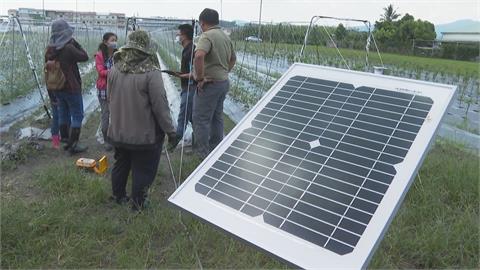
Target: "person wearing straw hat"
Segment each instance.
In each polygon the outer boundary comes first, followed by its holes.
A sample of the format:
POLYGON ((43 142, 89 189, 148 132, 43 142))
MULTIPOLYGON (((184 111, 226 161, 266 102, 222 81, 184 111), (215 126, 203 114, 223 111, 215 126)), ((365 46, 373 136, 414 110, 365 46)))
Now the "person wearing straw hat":
POLYGON ((168 102, 162 78, 159 61, 156 54, 156 45, 146 31, 138 30, 129 35, 125 46, 121 47, 114 55, 114 64, 107 78, 107 96, 110 113, 110 119, 107 134, 107 139, 114 147, 115 162, 112 172, 112 199, 119 203, 126 202, 130 200, 126 193, 126 187, 128 176, 132 171, 132 189, 131 193, 132 209, 141 211, 144 207, 148 189, 154 180, 158 166, 165 135, 166 133, 169 145, 176 144, 176 131, 173 125, 168 102))

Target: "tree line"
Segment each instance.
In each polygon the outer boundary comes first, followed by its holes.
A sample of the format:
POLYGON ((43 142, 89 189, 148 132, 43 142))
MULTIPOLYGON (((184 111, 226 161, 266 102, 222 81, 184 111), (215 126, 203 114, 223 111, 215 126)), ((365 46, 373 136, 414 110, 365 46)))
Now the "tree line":
MULTIPOLYGON (((381 52, 388 52, 404 54, 413 54, 425 56, 438 57, 463 60, 478 60, 480 53, 480 49, 479 44, 457 44, 445 43, 440 45, 435 41, 436 37, 435 26, 429 21, 418 19, 407 13, 401 16, 392 5, 388 5, 385 9, 379 20, 374 23, 373 33, 375 38, 381 52)), ((235 40, 243 40, 249 36, 258 36, 265 42, 295 44, 303 44, 305 35, 307 31, 308 26, 302 25, 296 25, 285 23, 268 25, 248 24, 241 27, 232 28, 231 38, 235 40)), ((332 47, 334 42, 339 48, 360 49, 364 49, 366 44, 368 33, 365 29, 346 28, 341 22, 337 27, 330 27, 318 25, 313 26, 310 32, 307 44, 332 47)))

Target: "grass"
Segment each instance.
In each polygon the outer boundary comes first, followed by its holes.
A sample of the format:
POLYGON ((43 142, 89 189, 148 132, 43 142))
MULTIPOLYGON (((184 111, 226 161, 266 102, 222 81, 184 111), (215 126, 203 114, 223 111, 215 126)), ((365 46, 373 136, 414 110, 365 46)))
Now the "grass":
MULTIPOLYGON (((120 206, 109 201, 110 189, 108 178, 77 169, 72 165, 71 161, 67 161, 48 165, 32 176, 30 188, 38 190, 39 195, 32 201, 27 201, 17 195, 11 185, 3 185, 1 200, 1 225, 2 249, 1 264, 2 268, 147 268, 155 267, 170 268, 197 268, 198 264, 192 251, 194 243, 198 248, 203 267, 216 268, 227 266, 238 268, 242 267, 257 268, 261 266, 272 268, 285 268, 282 264, 257 251, 227 236, 187 215, 181 217, 192 236, 191 242, 180 222, 178 210, 171 208, 166 201, 166 196, 173 191, 169 172, 164 160, 157 175, 157 179, 150 190, 151 208, 140 214, 133 214, 127 206, 120 206), (248 261, 238 260, 237 255, 250 260, 248 261), (225 250, 232 256, 225 256, 225 250)), ((184 179, 202 161, 195 156, 186 154, 184 158, 184 179)), ((174 171, 179 169, 179 152, 172 155, 174 171)), ((228 132, 235 124, 227 118, 225 122, 225 128, 228 132)))
POLYGON ((469 123, 468 119, 464 118, 462 121, 458 122, 455 126, 460 129, 467 131, 474 134, 480 135, 479 127, 473 127, 469 125, 469 123))
POLYGON ((439 141, 429 154, 406 198, 404 203, 376 254, 370 266, 374 268, 479 268, 479 157, 462 151, 462 147, 445 141, 439 141))
MULTIPOLYGON (((120 206, 109 201, 110 185, 108 177, 100 176, 76 169, 69 159, 46 163, 29 174, 24 174, 26 186, 35 195, 26 197, 23 191, 16 187, 15 171, 2 175, 1 209, 1 268, 198 268, 194 250, 197 251, 204 268, 288 268, 284 264, 186 214, 179 216, 179 211, 170 207, 166 199, 173 191, 172 179, 163 155, 159 171, 150 192, 151 207, 145 213, 133 214, 127 206, 120 206), (187 226, 191 239, 183 228, 182 223, 187 226)), ((466 151, 462 147, 446 141, 438 141, 428 155, 401 208, 371 261, 370 268, 479 268, 479 157, 466 151)), ((186 178, 202 160, 186 153, 184 157, 182 179, 186 178)), ((178 150, 172 157, 175 175, 179 170, 180 162, 178 150)), ((225 128, 227 132, 233 128, 234 124, 226 117, 225 128)), ((28 166, 32 162, 26 154, 22 166, 28 166)), ((93 130, 97 124, 89 122, 93 130)))
MULTIPOLYGON (((18 97, 25 95, 33 91, 37 91, 37 85, 29 65, 22 37, 18 32, 13 36, 10 31, 7 35, 0 49, 0 103, 7 103, 18 97)), ((39 30, 36 32, 28 32, 28 28, 24 28, 27 41, 32 58, 41 86, 43 86, 43 75, 44 55, 46 42, 49 38, 48 31, 44 32, 39 30)), ((81 29, 76 32, 75 37, 87 52, 89 56, 89 61, 85 63, 79 63, 79 67, 82 68, 89 63, 93 62, 93 54, 97 51, 98 45, 101 41, 103 33, 96 31, 92 33, 87 33, 81 29)), ((89 87, 95 82, 97 74, 94 68, 92 69, 82 78, 84 87, 89 87)), ((18 31, 18 26, 15 30, 18 31)))
MULTIPOLYGON (((170 192, 169 188, 171 179, 166 165, 162 164, 150 193, 152 207, 143 213, 135 215, 125 206, 119 206, 109 201, 110 189, 108 178, 76 169, 69 161, 49 165, 33 175, 31 179, 31 188, 39 190, 39 195, 33 200, 27 201, 4 188, 1 197, 2 268, 199 268, 193 252, 195 246, 204 268, 286 268, 287 266, 187 215, 181 215, 192 237, 193 244, 189 239, 179 220, 178 211, 169 207, 166 198, 170 192)), ((370 268, 478 268, 479 252, 478 222, 479 218, 478 171, 479 158, 448 142, 439 141, 428 156, 402 207, 381 244, 371 263, 370 268)), ((201 162, 192 155, 185 155, 184 171, 186 176, 201 162)), ((177 172, 179 164, 177 152, 172 157, 175 161, 173 165, 177 172)))
POLYGON ((11 153, 8 153, 6 157, 1 160, 0 167, 1 171, 10 171, 16 169, 20 165, 26 162, 31 155, 37 151, 36 147, 38 145, 28 141, 23 141, 14 148, 16 149, 12 149, 11 153))
MULTIPOLYGON (((425 71, 469 77, 478 78, 478 74, 480 70, 478 62, 461 61, 455 60, 405 55, 389 53, 381 53, 382 59, 385 65, 399 67, 407 70, 420 71, 425 71)), ((330 48, 322 46, 308 45, 305 52, 307 62, 310 62, 317 58, 317 49, 320 60, 324 59, 337 58, 339 57, 335 48, 330 48)), ((264 54, 268 57, 271 57, 274 45, 266 42, 264 43, 248 43, 247 51, 256 54, 264 54)), ((290 55, 295 55, 299 53, 302 45, 298 44, 277 44, 277 50, 276 54, 285 56, 290 55)), ((339 50, 347 60, 353 60, 361 62, 364 66, 365 58, 365 50, 343 49, 339 50)), ((371 49, 369 56, 370 65, 380 65, 380 60, 375 50, 371 49)), ((236 41, 238 51, 243 51, 245 46, 243 41, 236 41)))
POLYGON ((10 171, 17 168, 28 160, 37 155, 39 150, 43 149, 44 147, 36 142, 31 140, 17 140, 19 130, 26 126, 39 127, 45 127, 49 125, 50 120, 45 118, 39 119, 36 118, 45 113, 43 107, 40 107, 27 117, 17 122, 11 126, 7 132, 2 133, 0 139, 2 143, 14 141, 14 144, 4 144, 3 146, 11 151, 5 153, 5 156, 0 156, 0 171, 10 171))

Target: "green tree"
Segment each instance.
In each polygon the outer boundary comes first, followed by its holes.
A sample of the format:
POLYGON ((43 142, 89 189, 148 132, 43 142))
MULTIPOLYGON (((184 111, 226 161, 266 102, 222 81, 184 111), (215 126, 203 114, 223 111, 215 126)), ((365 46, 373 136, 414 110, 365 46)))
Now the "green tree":
POLYGON ((415 20, 413 16, 406 14, 402 19, 398 21, 398 41, 406 45, 411 43, 412 39, 429 40, 433 40, 436 36, 435 29, 433 24, 427 21, 423 21, 419 19, 415 20))
POLYGON ((410 15, 407 12, 397 23, 396 33, 397 35, 397 41, 403 45, 410 44, 411 40, 415 38, 415 33, 416 23, 414 17, 410 15))
POLYGON ((414 38, 419 39, 429 40, 433 40, 437 37, 436 36, 435 28, 433 24, 427 21, 423 21, 419 19, 418 19, 415 24, 414 34, 414 38))
POLYGON ((397 38, 396 36, 397 32, 396 25, 395 25, 391 22, 383 22, 378 26, 380 27, 376 27, 374 33, 375 37, 380 44, 381 47, 385 48, 389 48, 396 47, 397 45, 397 38))
POLYGON ((385 13, 379 21, 376 21, 374 33, 376 38, 383 50, 398 52, 406 52, 411 49, 412 39, 433 40, 436 36, 434 25, 427 21, 417 20, 411 15, 407 13, 400 20, 394 21, 392 20, 399 18, 391 5, 385 9, 385 13))
POLYGON ((347 30, 346 29, 341 22, 337 27, 335 31, 335 38, 340 41, 343 41, 345 38, 347 34, 347 30))
POLYGON ((381 21, 391 22, 397 19, 397 18, 401 15, 396 13, 396 8, 395 10, 392 4, 391 4, 384 8, 383 7, 384 12, 385 13, 380 16, 382 16, 381 21))

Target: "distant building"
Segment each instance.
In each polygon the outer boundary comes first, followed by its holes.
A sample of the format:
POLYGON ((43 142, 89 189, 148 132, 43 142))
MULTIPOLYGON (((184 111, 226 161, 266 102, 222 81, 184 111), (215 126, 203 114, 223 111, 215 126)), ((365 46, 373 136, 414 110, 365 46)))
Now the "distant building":
POLYGON ((18 11, 14 9, 9 9, 8 11, 8 15, 11 16, 18 16, 18 11))
POLYGON ((18 11, 18 17, 21 19, 42 19, 43 17, 43 10, 27 8, 19 8, 18 11))
POLYGON ((442 36, 440 40, 442 42, 451 42, 468 43, 472 42, 473 43, 480 43, 480 32, 441 32, 442 36))
POLYGON ((459 60, 476 61, 480 61, 480 32, 442 32, 440 40, 444 57, 459 60))
POLYGON ((57 19, 63 19, 69 22, 76 23, 84 23, 88 25, 111 26, 124 26, 126 22, 126 17, 124 13, 107 13, 85 12, 79 12, 60 10, 47 10, 27 8, 19 8, 18 10, 12 9, 8 11, 8 14, 12 16, 17 16, 21 19, 26 21, 39 20, 43 20, 45 16, 45 20, 50 21, 57 19))
POLYGON ((113 14, 109 13, 97 13, 96 16, 96 22, 94 22, 98 25, 116 25, 117 23, 117 16, 113 14))
POLYGON ((118 25, 125 25, 126 23, 126 15, 123 13, 110 13, 111 15, 115 17, 117 24, 118 25))
POLYGON ((72 11, 50 10, 46 10, 46 19, 49 20, 63 19, 70 22, 73 22, 74 18, 74 12, 72 11))
POLYGON ((75 18, 75 14, 73 21, 76 21, 87 24, 88 25, 97 23, 96 22, 96 13, 94 12, 78 12, 77 14, 77 18, 75 18))

